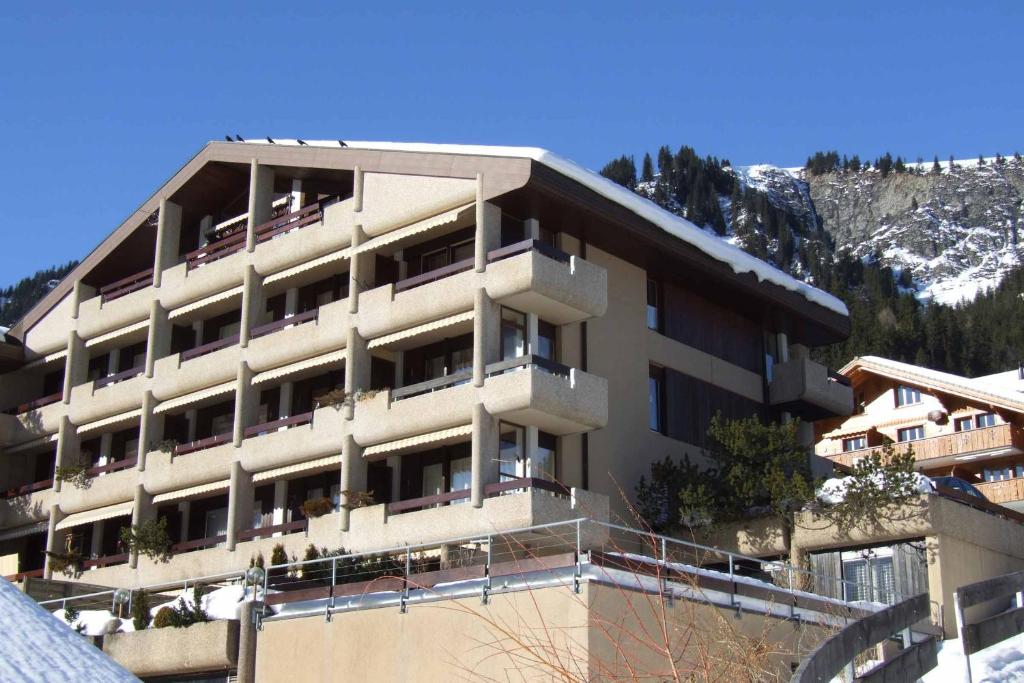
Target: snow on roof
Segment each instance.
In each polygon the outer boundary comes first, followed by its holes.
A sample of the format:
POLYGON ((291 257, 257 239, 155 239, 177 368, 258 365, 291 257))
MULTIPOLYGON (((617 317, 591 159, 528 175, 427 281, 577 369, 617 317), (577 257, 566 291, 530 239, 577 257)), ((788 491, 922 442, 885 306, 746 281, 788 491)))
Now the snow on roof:
POLYGON ((0 681, 31 681, 104 682, 139 681, 136 677, 121 667, 83 636, 77 633, 54 617, 8 581, 0 578, 0 655, 0 681))
MULTIPOLYGON (((542 164, 578 182, 608 199, 621 205, 672 235, 688 243, 717 260, 726 263, 737 274, 752 272, 759 281, 766 281, 799 294, 809 301, 844 316, 848 316, 848 310, 842 300, 798 280, 771 265, 708 233, 694 224, 663 209, 653 202, 574 162, 542 148, 525 147, 445 144, 346 141, 347 147, 355 149, 523 158, 527 158, 542 164)), ((303 141, 309 146, 339 147, 338 140, 324 141, 303 141)), ((298 140, 276 138, 273 143, 283 145, 298 145, 298 140)), ((267 141, 246 139, 245 143, 270 145, 267 141)))
POLYGON ((1017 411, 1024 412, 1024 397, 1019 392, 1005 388, 985 379, 972 379, 953 374, 875 356, 862 356, 854 359, 840 370, 841 374, 847 375, 856 368, 861 368, 887 375, 892 375, 909 381, 935 386, 979 400, 995 403, 1017 411))

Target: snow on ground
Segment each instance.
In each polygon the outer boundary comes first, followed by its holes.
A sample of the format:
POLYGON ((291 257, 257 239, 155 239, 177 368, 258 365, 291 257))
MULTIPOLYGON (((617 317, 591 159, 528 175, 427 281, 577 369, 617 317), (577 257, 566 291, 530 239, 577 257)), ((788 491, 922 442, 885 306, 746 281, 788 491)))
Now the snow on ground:
POLYGON ((95 647, 90 641, 50 616, 48 612, 6 580, 0 578, 0 677, 1 681, 10 681, 78 683, 117 683, 139 680, 95 647))
MULTIPOLYGON (((845 500, 847 487, 855 479, 850 476, 845 477, 831 478, 825 481, 818 491, 817 497, 821 502, 832 505, 837 504, 845 500)), ((935 487, 931 480, 925 475, 915 472, 916 484, 918 493, 935 493, 935 487)), ((876 475, 880 487, 884 486, 884 481, 881 480, 881 472, 876 475)))
MULTIPOLYGON (((972 655, 970 659, 974 683, 1002 683, 1024 681, 1024 634, 1020 634, 972 655)), ((943 683, 966 680, 966 667, 961 641, 956 639, 940 642, 937 666, 921 679, 921 683, 943 683)))

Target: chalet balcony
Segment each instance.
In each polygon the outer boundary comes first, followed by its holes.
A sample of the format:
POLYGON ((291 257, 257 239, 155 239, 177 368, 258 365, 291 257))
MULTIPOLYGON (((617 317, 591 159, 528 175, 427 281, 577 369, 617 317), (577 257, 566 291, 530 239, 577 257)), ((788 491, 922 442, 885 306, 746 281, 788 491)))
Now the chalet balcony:
POLYGON ((991 502, 1001 504, 1016 503, 1024 501, 1024 478, 1019 477, 1000 481, 984 482, 975 483, 976 488, 991 502))
POLYGON ((853 392, 846 378, 829 372, 827 368, 806 358, 796 358, 774 366, 769 387, 769 403, 780 410, 788 411, 806 420, 815 420, 831 416, 846 416, 851 414, 853 409, 853 392))
MULTIPOLYGON (((1024 453, 1024 429, 1015 425, 1003 424, 985 428, 959 432, 906 442, 892 444, 896 453, 903 453, 912 447, 916 461, 931 461, 924 464, 925 468, 948 464, 952 462, 965 463, 992 457, 999 457, 1024 453)), ((869 448, 845 452, 828 457, 834 461, 849 465, 881 446, 876 446, 869 448)))

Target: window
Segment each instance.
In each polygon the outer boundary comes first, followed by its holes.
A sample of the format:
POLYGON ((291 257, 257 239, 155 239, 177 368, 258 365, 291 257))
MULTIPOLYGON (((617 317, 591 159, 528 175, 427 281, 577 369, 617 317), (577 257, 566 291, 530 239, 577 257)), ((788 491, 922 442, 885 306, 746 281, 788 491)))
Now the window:
POLYGON ((905 442, 923 439, 924 437, 924 429, 922 425, 899 429, 897 432, 898 442, 905 442))
MULTIPOLYGON (((1012 478, 1012 474, 1011 467, 1007 466, 1008 467, 996 468, 985 468, 983 471, 983 479, 987 482, 1004 481, 1012 478)), ((1021 468, 1021 466, 1017 466, 1018 472, 1021 468)))
POLYGON ((896 403, 897 407, 921 403, 921 397, 920 390, 914 387, 899 385, 896 390, 896 403))
POLYGON ((664 369, 656 366, 649 366, 649 428, 653 431, 665 434, 665 421, 664 417, 665 405, 665 374, 664 369))
POLYGON ((995 415, 992 413, 983 413, 975 416, 975 420, 976 428, 980 429, 995 426, 995 415))
POLYGON ((1018 478, 1024 478, 1024 465, 1019 464, 1015 466, 1015 476, 1018 478))
POLYGON ((556 331, 556 325, 540 320, 538 322, 537 347, 536 354, 546 359, 554 361, 557 360, 556 331))
POLYGON ((525 458, 525 431, 523 427, 501 422, 499 433, 499 473, 501 482, 523 477, 525 458))
POLYGON ((647 278, 647 327, 652 330, 657 331, 661 331, 662 327, 661 303, 661 289, 659 283, 651 278, 647 278))
POLYGON ((556 481, 558 472, 557 453, 557 437, 541 430, 538 434, 537 448, 531 460, 531 476, 551 481, 556 481))
MULTIPOLYGON (((466 490, 470 489, 472 480, 471 467, 471 455, 450 460, 450 491, 457 491, 466 490)), ((468 498, 452 501, 453 504, 468 502, 468 498)))
POLYGON ((848 601, 860 600, 864 601, 891 602, 895 586, 895 575, 891 550, 886 547, 873 550, 846 552, 842 553, 842 568, 844 584, 844 598, 848 601))
POLYGON ((842 444, 844 453, 845 452, 855 451, 867 448, 867 441, 865 435, 844 439, 843 440, 842 444))
POLYGON ((970 431, 973 427, 973 421, 971 417, 966 417, 964 418, 957 418, 954 423, 956 433, 957 432, 970 431))
POLYGON ((526 340, 526 315, 515 310, 503 307, 501 311, 501 354, 502 360, 510 360, 524 355, 526 340))

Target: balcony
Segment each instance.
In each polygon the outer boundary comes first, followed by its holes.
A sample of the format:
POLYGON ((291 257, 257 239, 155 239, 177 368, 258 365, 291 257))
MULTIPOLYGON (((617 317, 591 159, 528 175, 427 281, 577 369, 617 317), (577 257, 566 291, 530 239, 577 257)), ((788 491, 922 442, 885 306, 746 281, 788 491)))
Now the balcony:
POLYGON ((490 297, 502 304, 524 312, 535 313, 548 322, 558 325, 568 324, 603 315, 607 307, 607 274, 604 269, 577 257, 563 252, 537 240, 527 240, 489 252, 486 278, 486 289, 490 297))
POLYGON ((14 408, 0 415, 0 447, 23 443, 45 436, 54 434, 58 431, 61 418, 65 411, 65 406, 61 401, 62 395, 55 394, 14 408))
POLYGON ((49 514, 49 510, 55 496, 52 479, 7 489, 0 500, 0 528, 16 527, 38 522, 47 518, 49 514))
POLYGON ((838 375, 829 372, 827 368, 806 358, 796 358, 774 366, 769 387, 769 401, 772 406, 792 413, 808 421, 820 419, 831 416, 849 416, 853 409, 853 393, 848 380, 838 375))
POLYGON ((105 287, 100 290, 100 294, 84 301, 79 305, 78 333, 82 338, 90 339, 123 327, 149 319, 152 298, 154 293, 150 286, 152 282, 152 271, 148 271, 148 279, 140 277, 143 273, 131 277, 128 285, 121 286, 118 282, 108 286, 118 286, 104 294, 105 287))
POLYGON ((34 411, 57 402, 61 400, 63 396, 63 392, 58 392, 2 411, 6 414, 15 416, 34 411))
POLYGON ((206 484, 228 480, 231 472, 231 464, 235 453, 235 449, 228 434, 228 439, 218 444, 202 449, 194 449, 182 455, 176 454, 174 449, 167 451, 150 451, 146 457, 146 468, 142 474, 141 481, 150 493, 161 494, 206 484))
POLYGON ((116 415, 140 407, 145 380, 142 374, 143 368, 135 368, 125 372, 98 379, 92 382, 73 387, 71 394, 71 403, 69 407, 69 415, 73 423, 80 425, 109 416, 116 415))
POLYGON ((348 322, 348 299, 342 299, 325 305, 320 308, 254 328, 252 332, 246 355, 250 367, 256 372, 261 372, 306 358, 316 356, 345 347, 347 342, 348 322))
MULTIPOLYGON (((237 344, 237 338, 232 343, 185 358, 185 354, 176 354, 157 360, 154 365, 153 394, 157 399, 162 401, 233 380, 237 377, 241 349, 237 344)), ((230 340, 218 340, 213 344, 219 344, 230 340)))
POLYGON ((991 502, 1002 504, 1013 503, 1024 501, 1024 478, 1013 478, 1008 480, 975 483, 976 488, 991 502))
POLYGON ((71 514, 134 500, 136 485, 138 481, 135 457, 103 466, 92 468, 87 472, 88 478, 85 486, 80 488, 68 482, 62 483, 58 499, 62 513, 71 514))
POLYGON ((273 273, 326 255, 344 248, 351 244, 351 226, 332 220, 337 211, 351 215, 354 199, 337 201, 333 198, 326 198, 297 212, 276 219, 257 228, 256 248, 254 254, 254 265, 260 273, 273 273), (312 230, 304 230, 308 227, 316 228, 312 230))
MULTIPOLYGON (((964 463, 979 459, 1024 453, 1024 429, 1016 425, 1004 424, 991 427, 947 434, 912 441, 892 444, 896 453, 904 453, 912 447, 916 461, 928 460, 924 467, 933 467, 950 463, 944 461, 964 463)), ((851 451, 829 456, 831 460, 849 465, 881 446, 851 451)))
POLYGON ((100 287, 99 291, 101 299, 101 303, 105 304, 126 295, 149 286, 153 283, 154 270, 150 268, 107 285, 100 287))
POLYGON ((300 463, 340 452, 343 436, 343 413, 332 407, 323 407, 311 412, 247 428, 244 445, 240 452, 240 459, 243 469, 249 472, 258 472, 277 467, 300 463))

